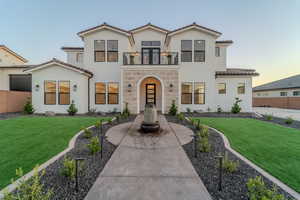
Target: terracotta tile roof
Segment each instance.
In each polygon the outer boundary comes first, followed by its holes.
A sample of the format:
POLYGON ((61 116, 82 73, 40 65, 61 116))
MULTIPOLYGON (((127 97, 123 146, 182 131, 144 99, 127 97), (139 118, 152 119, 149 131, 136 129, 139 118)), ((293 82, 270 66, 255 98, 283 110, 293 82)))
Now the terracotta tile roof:
POLYGON ((169 32, 168 34, 171 34, 178 31, 186 29, 193 26, 200 27, 198 28, 204 29, 208 31, 214 32, 214 33, 222 35, 220 34, 223 34, 219 32, 209 28, 207 28, 203 26, 201 26, 197 24, 194 22, 195 23, 179 28, 169 32))
POLYGON ((60 49, 65 50, 78 50, 83 51, 84 49, 84 47, 63 47, 60 49))
POLYGON ((166 33, 170 32, 170 31, 161 27, 154 25, 150 23, 146 24, 142 26, 137 27, 128 31, 133 32, 137 30, 142 29, 148 26, 150 26, 154 28, 158 29, 164 32, 168 32, 166 33))
POLYGON ((42 63, 38 65, 36 65, 32 67, 25 70, 23 71, 29 71, 42 66, 45 65, 49 64, 53 62, 54 63, 56 63, 67 66, 68 67, 72 68, 76 70, 78 70, 82 72, 86 73, 92 76, 93 76, 93 73, 88 70, 72 65, 68 63, 66 63, 55 58, 52 59, 52 60, 42 63))
POLYGON ((5 50, 16 57, 20 60, 24 62, 25 63, 29 62, 28 61, 28 60, 24 58, 20 55, 10 49, 6 46, 4 45, 0 45, 0 49, 4 49, 5 50))
POLYGON ((245 76, 257 76, 260 74, 258 73, 253 69, 249 69, 235 68, 227 68, 226 71, 216 71, 216 76, 236 76, 240 75, 245 76))
POLYGON ((300 74, 298 75, 297 75, 282 79, 268 83, 258 86, 254 87, 253 90, 254 91, 261 91, 272 90, 285 89, 300 88, 300 74))

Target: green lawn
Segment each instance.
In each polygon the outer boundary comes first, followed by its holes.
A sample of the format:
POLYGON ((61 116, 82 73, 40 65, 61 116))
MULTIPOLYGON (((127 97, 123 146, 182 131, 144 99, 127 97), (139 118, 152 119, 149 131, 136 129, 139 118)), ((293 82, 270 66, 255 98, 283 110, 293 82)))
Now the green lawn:
POLYGON ((197 118, 202 123, 215 128, 225 134, 229 140, 232 148, 233 148, 253 162, 297 191, 300 192, 300 130, 291 128, 289 128, 278 125, 253 119, 237 118, 197 118))
POLYGON ((86 127, 92 125, 102 118, 88 117, 35 117, 27 116, 25 117, 21 117, 5 120, 0 120, 0 189, 10 183, 11 178, 15 178, 15 169, 21 167, 25 173, 29 172, 35 165, 43 163, 60 152, 67 148, 70 140, 82 127, 86 127))

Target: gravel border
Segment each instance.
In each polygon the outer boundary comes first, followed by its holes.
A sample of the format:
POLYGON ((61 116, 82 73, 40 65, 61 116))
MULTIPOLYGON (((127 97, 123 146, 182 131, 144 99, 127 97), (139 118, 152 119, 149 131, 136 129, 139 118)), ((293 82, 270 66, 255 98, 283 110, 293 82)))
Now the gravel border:
MULTIPOLYGON (((183 146, 184 149, 191 161, 195 169, 202 180, 208 191, 211 195, 214 200, 226 199, 235 200, 248 200, 246 184, 249 178, 253 178, 261 175, 266 185, 271 188, 275 184, 268 179, 264 177, 258 172, 246 163, 226 149, 222 138, 218 133, 212 130, 209 130, 209 141, 211 145, 211 151, 208 153, 204 153, 198 152, 197 158, 194 157, 194 145, 193 141, 183 146), (228 155, 231 160, 239 161, 239 167, 237 172, 233 173, 224 173, 223 178, 223 188, 222 192, 218 191, 218 181, 219 173, 215 156, 218 156, 221 152, 223 155, 226 150, 228 155)), ((168 121, 177 123, 181 124, 190 128, 195 132, 196 130, 186 121, 178 121, 175 117, 171 116, 167 116, 168 121)), ((278 186, 278 191, 286 197, 291 199, 295 199, 280 188, 278 186)))

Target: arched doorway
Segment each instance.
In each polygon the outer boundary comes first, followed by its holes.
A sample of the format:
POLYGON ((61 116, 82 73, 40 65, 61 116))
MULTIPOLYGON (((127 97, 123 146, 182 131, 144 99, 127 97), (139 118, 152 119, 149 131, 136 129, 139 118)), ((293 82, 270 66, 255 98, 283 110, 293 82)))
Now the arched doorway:
POLYGON ((138 112, 144 111, 145 105, 147 103, 154 103, 156 106, 157 110, 162 112, 163 114, 164 112, 164 101, 163 97, 164 95, 163 84, 161 80, 158 77, 154 76, 146 76, 148 77, 144 77, 139 81, 137 89, 138 90, 137 94, 138 94, 137 100, 138 98, 137 104, 138 112))

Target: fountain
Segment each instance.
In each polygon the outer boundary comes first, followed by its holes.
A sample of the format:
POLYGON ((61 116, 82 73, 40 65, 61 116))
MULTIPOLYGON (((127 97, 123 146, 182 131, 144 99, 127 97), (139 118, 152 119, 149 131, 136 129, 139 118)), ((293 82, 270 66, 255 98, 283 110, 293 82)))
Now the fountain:
POLYGON ((158 132, 160 130, 160 126, 158 121, 157 118, 157 112, 156 108, 154 104, 147 104, 145 105, 144 116, 144 120, 141 125, 141 129, 143 133, 149 133, 158 132))

